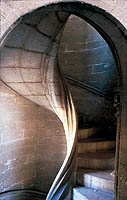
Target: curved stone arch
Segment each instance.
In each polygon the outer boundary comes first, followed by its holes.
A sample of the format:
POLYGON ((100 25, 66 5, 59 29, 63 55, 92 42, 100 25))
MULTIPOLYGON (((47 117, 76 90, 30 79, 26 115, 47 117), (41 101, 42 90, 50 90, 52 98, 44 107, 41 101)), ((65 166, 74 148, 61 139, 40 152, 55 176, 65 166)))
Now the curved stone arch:
MULTIPOLYGON (((75 111, 71 96, 60 73, 58 69, 57 70, 53 69, 56 68, 56 61, 55 63, 56 57, 56 49, 55 47, 55 52, 54 54, 54 49, 53 47, 59 43, 60 36, 61 34, 58 36, 55 42, 52 42, 52 38, 54 41, 54 32, 56 38, 56 33, 58 34, 59 33, 61 29, 60 30, 56 28, 52 34, 51 37, 42 33, 41 37, 42 39, 41 44, 43 40, 42 51, 43 55, 44 53, 44 58, 42 63, 39 67, 38 73, 39 71, 40 77, 43 75, 44 83, 42 81, 40 86, 40 90, 44 91, 44 95, 42 95, 41 100, 42 105, 46 106, 49 109, 56 113, 62 122, 65 130, 65 134, 67 139, 67 154, 63 164, 55 180, 51 189, 51 193, 47 198, 54 199, 52 198, 56 198, 57 194, 60 199, 62 195, 66 196, 68 194, 64 195, 63 193, 64 191, 62 188, 66 187, 68 192, 68 189, 69 191, 73 181, 75 164, 75 152, 76 136, 75 138, 76 132, 76 118, 75 111), (56 86, 55 87, 54 76, 55 72, 58 76, 58 81, 56 86), (55 91, 56 89, 56 92, 61 93, 57 96, 59 96, 58 100, 56 100, 56 96, 55 91), (53 87, 49 86, 51 85, 47 83, 51 81, 52 84, 53 82, 53 87), (70 179, 69 186, 65 184, 68 182, 67 179, 70 179), (62 193, 58 194, 59 189, 60 191, 59 186, 62 190, 62 193), (49 59, 53 59, 53 63, 51 65, 49 59), (41 69, 43 65, 45 73, 41 69), (48 70, 50 67, 52 71, 48 70), (68 175, 72 176, 71 177, 71 180, 68 175), (45 89, 46 86, 46 91, 45 89), (62 105, 62 110, 61 108, 62 105)), ((19 90, 14 88, 14 84, 13 86, 9 86, 8 81, 8 77, 5 75, 6 76, 5 81, 1 74, 1 82, 6 85, 13 89, 15 91, 19 93, 23 96, 25 96, 23 89, 19 90)), ((12 34, 11 32, 11 28, 8 30, 6 36, 13 34, 13 29, 15 30, 22 20, 23 18, 22 16, 20 19, 16 21, 17 22, 13 24, 12 34)), ((56 23, 64 24, 66 19, 67 17, 68 19, 68 13, 64 13, 63 16, 64 20, 61 21, 56 19, 56 23)), ((22 72, 20 70, 20 73, 18 81, 20 80, 21 84, 25 84, 24 79, 22 72)), ((27 94, 28 96, 34 94, 29 90, 30 91, 27 90, 27 94)), ((3 43, 3 47, 6 42, 6 38, 3 43)), ((23 45, 19 45, 17 51, 23 45)), ((37 102, 36 103, 40 105, 39 101, 36 98, 37 102)), ((12 66, 11 68, 14 73, 14 69, 12 66)), ((19 52, 18 57, 19 58, 20 57, 20 53, 19 52)), ((36 31, 33 28, 32 31, 36 31)), ((24 41, 20 42, 24 44, 24 41)), ((53 14, 55 15, 55 11, 53 14)), ((28 87, 27 89, 29 89, 29 85, 28 87)), ((11 49, 13 46, 12 44, 11 49)), ((37 49, 38 51, 38 46, 37 49)), ((19 63, 18 66, 19 68, 19 63)), ((2 66, 1 69, 3 68, 2 66)))
MULTIPOLYGON (((126 199, 127 196, 126 189, 122 186, 126 183, 127 179, 125 175, 126 173, 127 164, 125 160, 122 158, 126 157, 126 153, 125 153, 124 149, 126 145, 123 138, 126 138, 125 134, 127 117, 126 113, 127 111, 126 93, 127 83, 126 78, 127 70, 126 65, 127 67, 127 59, 126 61, 127 53, 127 32, 126 27, 115 18, 112 14, 107 12, 101 8, 88 4, 76 2, 75 4, 71 3, 70 4, 69 6, 65 6, 69 3, 64 2, 63 4, 61 3, 57 4, 59 10, 65 11, 71 13, 80 17, 85 20, 93 26, 102 36, 107 42, 109 45, 111 49, 114 56, 119 76, 118 86, 117 91, 116 91, 119 96, 120 94, 120 116, 118 120, 117 129, 117 137, 116 158, 116 177, 115 181, 116 195, 116 199, 126 199), (121 177, 123 178, 121 182, 121 177)), ((126 14, 125 19, 127 15, 127 14, 126 14)), ((124 25, 126 25, 125 22, 124 25)))
MULTIPOLYGON (((127 67, 127 50, 126 52, 127 46, 127 33, 126 26, 127 28, 126 16, 122 16, 127 13, 125 12, 127 5, 124 0, 121 3, 119 0, 117 4, 115 0, 115 2, 111 4, 104 1, 103 0, 104 4, 96 1, 88 0, 86 1, 72 1, 68 2, 64 1, 58 1, 48 7, 53 8, 55 5, 59 11, 63 11, 72 13, 84 19, 89 23, 96 28, 108 43, 112 51, 116 61, 118 68, 120 77, 120 81, 117 86, 120 86, 121 104, 121 114, 119 128, 117 137, 120 141, 118 146, 117 144, 117 172, 119 175, 116 181, 117 191, 117 199, 125 199, 127 195, 126 191, 121 192, 123 186, 126 181, 126 170, 127 164, 126 160, 121 159, 127 156, 125 152, 124 149, 126 145, 124 141, 127 137, 125 133, 127 127, 126 123, 127 119, 126 110, 127 112, 127 100, 126 102, 127 96, 126 92, 127 84, 126 76, 127 72, 126 65, 127 67), (124 12, 121 15, 117 12, 119 9, 124 12), (111 5, 111 8, 107 7, 111 5), (121 181, 121 177, 124 179, 121 181), (124 7, 122 7, 122 3, 124 7)), ((33 10, 51 3, 53 3, 49 1, 45 1, 42 3, 33 3, 30 7, 26 12, 24 7, 26 2, 19 2, 23 4, 22 9, 19 10, 19 4, 16 8, 13 1, 9 4, 20 15, 14 14, 12 21, 4 28, 3 32, 2 42, 11 31, 21 20, 20 16, 21 16, 33 10)), ((10 6, 4 2, 2 4, 10 6)))
MULTIPOLYGON (((32 0, 28 2, 24 0, 20 1, 9 1, 7 2, 4 0, 1 3, 1 25, 2 23, 1 30, 1 36, 0 38, 2 42, 6 37, 20 21, 22 16, 37 9, 42 7, 46 7, 48 5, 55 3, 55 4, 58 3, 62 2, 69 3, 74 2, 72 3, 78 2, 82 4, 85 3, 85 5, 89 5, 91 7, 95 8, 96 5, 96 9, 100 7, 99 11, 100 13, 103 8, 102 13, 105 15, 109 16, 109 18, 112 16, 116 17, 112 20, 115 20, 115 18, 122 24, 126 27, 127 27, 127 16, 124 14, 126 14, 127 4, 125 1, 126 0, 121 0, 108 2, 105 0, 99 2, 96 0, 71 0, 67 2, 66 0, 55 0, 57 1, 44 0, 42 3, 41 1, 33 2, 32 0), (111 13, 111 15, 108 15, 108 13, 111 13), (106 13, 107 11, 107 15, 106 13)), ((123 29, 122 27, 119 29, 123 29)), ((127 31, 125 34, 127 35, 127 31)), ((118 22, 119 25, 118 26, 121 24, 119 23, 118 22)))

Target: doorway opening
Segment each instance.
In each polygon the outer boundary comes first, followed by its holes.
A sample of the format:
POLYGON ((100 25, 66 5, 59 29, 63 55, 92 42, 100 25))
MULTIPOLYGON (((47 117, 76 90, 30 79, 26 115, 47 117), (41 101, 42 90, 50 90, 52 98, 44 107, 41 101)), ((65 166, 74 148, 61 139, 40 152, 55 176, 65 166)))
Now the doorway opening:
MULTIPOLYGON (((78 113, 79 123, 79 141, 78 146, 80 157, 78 158, 81 169, 79 173, 80 184, 83 184, 92 190, 95 189, 95 182, 99 184, 96 189, 100 189, 104 192, 112 193, 113 189, 111 187, 103 186, 99 186, 103 183, 99 180, 104 180, 106 176, 113 177, 108 179, 108 183, 112 183, 114 175, 105 172, 105 175, 101 173, 97 175, 91 169, 98 170, 99 162, 101 162, 102 166, 101 170, 114 169, 114 154, 117 124, 117 119, 120 100, 119 98, 118 91, 120 84, 118 67, 109 47, 106 41, 108 41, 106 33, 104 35, 107 40, 105 41, 95 29, 86 23, 89 22, 95 27, 96 27, 95 23, 91 20, 86 20, 86 22, 73 15, 69 16, 72 13, 83 18, 84 20, 88 17, 83 17, 82 6, 78 10, 76 6, 71 5, 71 2, 68 7, 64 3, 56 5, 54 13, 53 9, 54 5, 49 6, 45 13, 43 11, 43 16, 39 17, 42 13, 40 8, 23 17, 20 24, 16 27, 10 35, 10 40, 5 47, 10 48, 17 49, 16 53, 18 54, 20 61, 24 63, 28 61, 26 57, 21 61, 20 49, 27 52, 31 51, 30 55, 31 59, 33 54, 42 53, 49 57, 50 62, 49 67, 57 63, 63 71, 64 76, 72 93, 73 99, 78 113), (63 23, 66 24, 60 44, 59 43, 59 35, 57 37, 55 28, 60 28, 59 23, 63 23), (91 183, 88 181, 84 184, 84 177, 89 177, 91 183), (55 22, 51 26, 45 25, 53 20, 55 22), (92 169, 90 162, 86 158, 86 154, 92 161, 92 169), (87 169, 86 173, 84 173, 84 165, 86 164, 85 169, 87 169), (14 40, 16 46, 11 47, 14 40), (108 149, 109 150, 108 154, 104 151, 108 149), (92 155, 92 153, 96 153, 96 156, 92 155), (56 26, 55 21, 59 22, 56 26), (60 45, 57 49, 56 44, 60 45), (100 159, 96 159, 98 155, 100 159), (110 162, 106 162, 109 158, 110 162)), ((24 84, 26 78, 29 82, 29 77, 23 77, 21 72, 16 78, 16 81, 24 84)), ((11 84, 12 89, 24 92, 24 87, 19 87, 15 88, 15 84, 11 84)), ((6 82, 9 73, 1 73, 2 80, 6 82)), ((29 89, 38 91, 42 91, 42 84, 39 85, 40 89, 34 88, 33 89, 29 83, 29 89)), ((103 33, 102 29, 98 26, 97 30, 102 34, 103 33)), ((56 82, 52 87, 52 88, 57 85, 56 82)), ((33 100, 37 103, 35 98, 35 94, 33 100)), ((27 96, 31 97, 29 94, 25 94, 27 96)), ((10 52, 9 56, 13 57, 10 52)), ((107 185, 107 179, 105 183, 107 185)))
POLYGON ((78 116, 78 160, 77 183, 80 187, 73 192, 79 192, 78 189, 83 192, 86 190, 86 194, 89 196, 92 191, 97 190, 93 195, 98 196, 98 192, 109 194, 109 197, 114 195, 114 180, 116 139, 117 121, 117 107, 119 102, 118 97, 115 91, 118 85, 119 74, 118 73, 114 57, 108 44, 96 30, 89 24, 80 18, 73 15, 71 15, 68 20, 65 26, 60 45, 58 55, 58 62, 60 67, 68 84, 68 86, 71 92, 78 116))

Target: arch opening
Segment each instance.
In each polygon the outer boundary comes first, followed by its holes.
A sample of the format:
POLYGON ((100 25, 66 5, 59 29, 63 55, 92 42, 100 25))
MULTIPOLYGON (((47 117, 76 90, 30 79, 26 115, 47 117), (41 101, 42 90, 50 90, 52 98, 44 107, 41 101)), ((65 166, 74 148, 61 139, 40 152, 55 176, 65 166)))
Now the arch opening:
MULTIPOLYGON (((121 71, 119 63, 119 56, 117 56, 117 50, 113 48, 114 42, 109 36, 107 32, 103 32, 102 24, 95 24, 98 22, 93 22, 93 18, 89 20, 89 16, 84 16, 84 10, 82 5, 79 2, 75 4, 71 3, 67 5, 66 3, 54 4, 48 7, 38 9, 31 13, 23 17, 21 23, 17 25, 15 29, 11 33, 8 40, 7 39, 4 48, 6 48, 3 58, 11 57, 14 58, 18 51, 18 66, 15 60, 13 70, 11 64, 8 68, 6 61, 4 67, 2 63, 1 72, 1 78, 4 83, 8 86, 19 92, 22 95, 36 103, 47 108, 52 111, 56 113, 64 125, 65 132, 67 133, 71 130, 75 132, 75 124, 72 123, 73 119, 72 114, 72 107, 70 105, 69 110, 66 106, 70 100, 65 97, 69 93, 64 82, 61 72, 60 68, 57 68, 60 63, 60 59, 57 61, 57 51, 63 31, 63 28, 67 21, 70 14, 74 14, 81 17, 92 24, 103 36, 109 44, 112 50, 116 63, 118 75, 119 76, 116 89, 116 94, 117 96, 120 89, 119 88, 121 85, 121 71), (41 62, 41 67, 36 68, 36 63, 34 63, 36 69, 30 75, 30 70, 26 70, 30 77, 27 77, 25 70, 27 68, 26 63, 33 65, 33 59, 34 55, 38 60, 38 62, 41 62), (51 23, 50 26, 46 26, 48 19, 51 23), (39 16, 43 9, 45 12, 41 17, 39 16), (66 121, 70 119, 70 128, 68 125, 68 121, 66 121), (80 5, 78 11, 77 9, 76 4, 80 5), (34 82, 37 86, 32 86, 34 82), (51 10, 55 10, 55 12, 51 12, 51 10), (16 70, 19 66, 20 70, 16 70), (30 56, 30 60, 28 61, 29 56, 30 56), (13 71, 10 76, 11 70, 13 71), (34 19, 34 13, 36 17, 34 19), (27 55, 30 53, 31 51, 31 55, 27 55), (7 72, 8 69, 12 69, 7 72), (15 77, 17 79, 14 81, 15 77), (14 54, 12 53, 14 50, 14 54), (36 76, 38 80, 36 80, 36 76), (40 60, 39 55, 41 58, 40 60)), ((66 134, 68 152, 70 152, 73 145, 71 138, 66 134)), ((81 116, 81 121, 85 119, 85 117, 81 116)), ((84 8, 87 10, 89 6, 84 8)), ((10 60, 7 62, 12 64, 10 60)), ((117 130, 118 133, 121 130, 117 130)), ((90 10, 89 15, 92 11, 90 10)), ((73 136, 73 141, 75 141, 74 138, 73 136)), ((64 171, 64 169, 60 168, 64 171)))

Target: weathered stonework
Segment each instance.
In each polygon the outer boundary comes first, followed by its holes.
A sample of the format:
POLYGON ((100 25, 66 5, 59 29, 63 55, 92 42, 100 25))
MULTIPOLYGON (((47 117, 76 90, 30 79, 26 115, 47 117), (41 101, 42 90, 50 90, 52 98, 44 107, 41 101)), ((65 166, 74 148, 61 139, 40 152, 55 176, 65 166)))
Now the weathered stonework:
POLYGON ((71 91, 76 108, 78 115, 84 116, 89 124, 89 120, 97 123, 99 122, 102 127, 106 121, 111 120, 113 113, 113 88, 117 86, 119 77, 114 59, 110 49, 108 45, 98 32, 91 26, 82 19, 72 15, 69 19, 64 29, 60 45, 58 56, 59 62, 65 76, 66 77, 70 77, 75 80, 101 91, 107 96, 111 96, 112 100, 108 100, 105 98, 101 97, 73 84, 73 82, 68 85, 71 91))
POLYGON ((48 192, 54 179, 60 168, 66 155, 66 142, 64 130, 62 124, 54 113, 50 111, 43 107, 38 106, 30 101, 6 88, 6 87, 0 84, 0 139, 0 161, 1 165, 0 170, 0 192, 9 191, 7 190, 25 189, 29 188, 39 190, 44 192, 48 192))
MULTIPOLYGON (((116 200, 126 200, 127 196, 126 181, 127 183, 127 173, 126 175, 127 167, 127 153, 126 149, 127 133, 127 94, 126 92, 127 88, 127 50, 127 41, 126 43, 127 35, 127 4, 126 0, 109 1, 105 0, 101 1, 93 0, 83 0, 81 3, 76 1, 70 1, 73 2, 63 1, 67 3, 56 5, 59 12, 61 11, 68 12, 75 14, 83 18, 96 28, 102 35, 109 45, 112 50, 121 78, 120 86, 121 88, 121 109, 118 132, 116 168, 117 175, 116 180, 116 200)), ((46 0, 42 1, 7 1, 3 0, 1 3, 1 43, 3 47, 6 43, 7 37, 16 26, 22 21, 22 16, 30 12, 35 9, 48 5, 52 3, 63 2, 62 0, 56 1, 50 1, 46 0)), ((18 91, 22 94, 27 97, 31 95, 32 99, 34 96, 34 102, 38 103, 39 105, 48 103, 49 104, 48 108, 51 108, 52 97, 48 90, 48 101, 41 99, 39 103, 38 100, 42 97, 39 94, 36 99, 33 91, 33 87, 38 89, 38 84, 33 86, 34 85, 24 84, 24 79, 22 83, 17 82, 17 86, 15 89, 15 83, 8 83, 8 85, 18 91)), ((48 43, 50 39, 45 39, 39 36, 43 33, 38 33, 35 29, 34 32, 38 38, 33 38, 33 34, 30 32, 30 37, 34 39, 30 43, 29 36, 23 46, 24 50, 29 50, 33 52, 37 50, 35 53, 39 53, 38 58, 41 52, 43 53, 48 45, 51 47, 48 43), (40 44, 40 42, 44 43, 43 48, 40 44), (35 48, 38 43, 38 49, 35 48)), ((55 56, 53 48, 48 48, 50 57, 55 56)), ((5 79, 5 75, 9 76, 6 72, 5 74, 6 68, 2 67, 3 72, 2 73, 3 79, 5 79)), ((26 28, 26 31, 23 37, 28 37, 27 32, 32 29, 31 26, 26 28)), ((35 172, 29 170, 30 176, 35 177, 35 172)), ((24 124, 20 123, 16 125, 19 127, 24 127, 24 124)), ((16 43, 21 48, 22 41, 16 43)), ((62 121, 62 116, 59 111, 59 106, 56 110, 61 116, 62 121)), ((10 127, 13 128, 13 124, 10 124, 10 127)), ((18 70, 16 71, 17 75, 19 76, 18 70)), ((0 185, 2 189, 2 191, 4 186, 0 185)), ((40 94, 40 90, 36 93, 40 94)), ((16 66, 18 61, 15 61, 16 66)), ((12 45, 10 49, 12 50, 12 45)), ((35 125, 36 128, 38 125, 35 125)), ((55 48, 55 42, 54 45, 55 48)), ((9 165, 9 163, 6 164, 9 165)))

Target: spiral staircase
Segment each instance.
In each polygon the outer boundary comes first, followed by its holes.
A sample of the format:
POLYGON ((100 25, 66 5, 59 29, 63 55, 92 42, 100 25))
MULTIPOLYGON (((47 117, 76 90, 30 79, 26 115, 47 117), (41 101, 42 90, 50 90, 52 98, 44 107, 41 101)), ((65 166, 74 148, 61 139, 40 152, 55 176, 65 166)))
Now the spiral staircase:
MULTIPOLYGON (((62 199, 70 200, 72 195, 72 189, 75 184, 76 166, 77 154, 76 152, 78 148, 78 159, 77 186, 73 190, 73 200, 113 200, 113 178, 110 174, 114 167, 114 155, 115 141, 107 138, 102 138, 99 134, 98 128, 80 129, 78 131, 78 147, 77 146, 77 139, 76 135, 77 127, 77 120, 74 106, 71 95, 57 61, 57 53, 64 25, 69 17, 68 13, 51 12, 50 14, 46 12, 40 17, 40 9, 39 14, 35 20, 31 20, 34 15, 34 13, 23 18, 10 35, 8 40, 5 41, 5 47, 1 50, 4 52, 3 57, 3 63, 1 69, 1 82, 7 87, 20 94, 26 98, 41 106, 44 106, 57 115, 62 122, 64 127, 67 143, 67 155, 61 168, 54 181, 46 198, 46 200, 64 200, 62 199), (41 65, 35 71, 37 70, 37 75, 41 77, 38 84, 36 79, 31 81, 27 75, 30 73, 25 71, 27 58, 23 56, 29 52, 31 55, 40 53, 42 54, 41 65), (6 57, 14 57, 13 52, 16 48, 18 58, 20 61, 17 66, 6 66, 6 57), (50 22, 47 29, 46 25, 47 21, 50 22), (56 75, 58 79, 56 81, 56 75), (60 96, 57 96, 59 92, 60 96), (14 81, 15 76, 16 74, 16 78, 14 81)), ((3 200, 10 200, 10 194, 12 199, 27 199, 27 196, 34 196, 30 199, 42 199, 43 195, 35 192, 34 194, 30 191, 21 191, 10 193, 6 195, 5 197, 3 193, 0 198, 3 200)))
POLYGON ((14 190, 5 191, 0 194, 0 199, 4 200, 35 199, 40 199, 45 198, 48 200, 66 199, 70 199, 72 195, 72 188, 75 182, 76 158, 76 135, 77 123, 76 114, 74 106, 70 92, 67 87, 62 73, 58 65, 57 58, 57 53, 60 41, 64 26, 70 14, 64 12, 60 12, 54 11, 50 12, 44 8, 41 10, 33 11, 27 16, 22 17, 21 21, 18 21, 16 26, 9 35, 9 37, 2 39, 2 46, 1 44, 2 52, 1 57, 0 80, 3 85, 14 92, 19 94, 28 99, 36 104, 45 108, 49 111, 55 113, 61 121, 64 127, 67 144, 67 154, 65 159, 52 185, 48 194, 39 193, 33 190, 29 192, 29 189, 18 190, 12 189, 14 190), (37 65, 38 59, 40 59, 38 67, 37 65))
POLYGON ((99 128, 90 128, 88 129, 79 129, 78 132, 78 160, 77 181, 77 185, 78 186, 73 189, 73 199, 76 200, 113 200, 114 198, 114 177, 112 173, 114 169, 115 161, 114 162, 115 156, 115 140, 106 138, 101 138, 99 132, 99 128))

